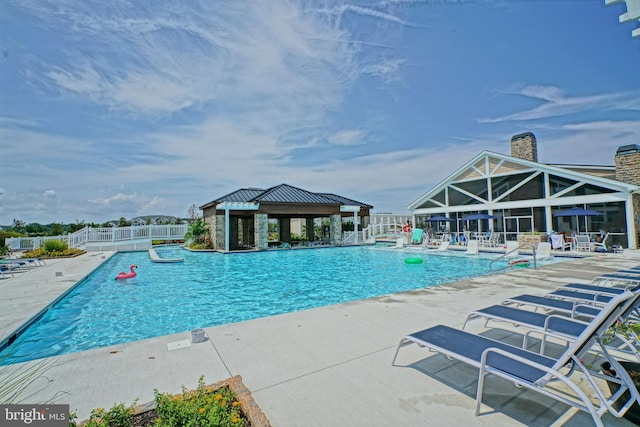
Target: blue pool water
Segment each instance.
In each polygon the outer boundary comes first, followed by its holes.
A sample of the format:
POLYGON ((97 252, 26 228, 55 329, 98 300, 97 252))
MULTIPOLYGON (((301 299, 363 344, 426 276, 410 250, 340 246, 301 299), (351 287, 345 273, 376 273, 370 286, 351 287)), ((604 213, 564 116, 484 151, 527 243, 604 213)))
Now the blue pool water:
POLYGON ((119 253, 108 260, 31 326, 0 354, 2 365, 191 330, 195 328, 213 326, 426 287, 489 273, 489 262, 497 255, 470 257, 460 254, 410 254, 378 247, 355 247, 261 252, 226 255, 215 253, 193 253, 175 246, 156 248, 159 256, 165 258, 182 257, 184 263, 160 264, 151 262, 147 252, 119 253), (138 265, 136 278, 123 281, 113 280, 119 271, 128 271, 131 264, 138 265), (424 257, 424 264, 412 265, 404 263, 406 257, 424 257))

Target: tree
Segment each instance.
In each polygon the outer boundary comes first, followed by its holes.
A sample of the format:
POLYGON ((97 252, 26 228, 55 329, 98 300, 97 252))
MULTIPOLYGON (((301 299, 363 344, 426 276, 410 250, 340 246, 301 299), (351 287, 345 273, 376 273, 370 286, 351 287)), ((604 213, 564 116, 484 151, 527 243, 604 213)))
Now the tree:
POLYGON ((38 223, 29 223, 31 224, 27 224, 24 228, 25 232, 29 234, 30 235, 40 235, 45 232, 44 231, 44 226, 38 223))
POLYGON ((13 220, 13 224, 11 228, 12 230, 17 232, 20 233, 24 233, 25 231, 25 222, 14 218, 13 220))
POLYGON ((86 226, 85 222, 83 220, 81 221, 76 219, 76 223, 74 224, 70 224, 67 226, 67 230, 69 233, 73 233, 79 230, 80 230, 86 226))
POLYGON ((188 212, 188 216, 192 221, 195 220, 200 217, 200 215, 198 207, 194 204, 192 204, 189 208, 188 212))
POLYGON ((48 232, 48 234, 52 236, 56 236, 64 234, 64 227, 62 223, 57 223, 53 222, 55 223, 50 224, 48 232))
POLYGON ((119 220, 118 227, 123 227, 130 226, 131 224, 131 223, 127 221, 125 217, 121 217, 119 220))

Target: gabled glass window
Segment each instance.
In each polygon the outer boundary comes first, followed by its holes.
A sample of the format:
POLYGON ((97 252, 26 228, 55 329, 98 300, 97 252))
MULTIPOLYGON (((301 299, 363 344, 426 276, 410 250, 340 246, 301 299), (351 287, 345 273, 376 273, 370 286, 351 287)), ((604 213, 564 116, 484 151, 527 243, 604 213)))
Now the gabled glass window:
MULTIPOLYGON (((452 184, 459 188, 477 196, 485 200, 489 200, 487 198, 488 192, 487 187, 487 183, 486 179, 477 180, 464 182, 454 183, 452 184)), ((479 203, 477 200, 475 203, 479 203)))
POLYGON ((443 204, 445 204, 445 191, 443 190, 431 198, 432 199, 443 204))
POLYGON ((478 200, 456 190, 456 189, 449 187, 449 206, 454 206, 471 205, 480 204, 483 203, 478 200))
MULTIPOLYGON (((528 182, 524 185, 500 200, 502 202, 544 198, 544 184, 543 175, 540 174, 528 182)), ((519 174, 492 178, 492 189, 493 201, 499 197, 521 183, 524 180, 530 177, 532 173, 526 173, 524 174, 519 174)))

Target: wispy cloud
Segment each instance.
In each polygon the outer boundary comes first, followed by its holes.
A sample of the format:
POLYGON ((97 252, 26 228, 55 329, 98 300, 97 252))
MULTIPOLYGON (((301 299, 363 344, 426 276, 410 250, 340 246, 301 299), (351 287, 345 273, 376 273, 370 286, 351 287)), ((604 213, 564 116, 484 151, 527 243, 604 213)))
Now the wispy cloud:
POLYGON ((640 111, 640 93, 636 91, 621 92, 582 96, 567 96, 561 88, 551 86, 526 85, 501 92, 505 96, 521 96, 541 101, 540 105, 527 110, 499 117, 478 119, 478 123, 492 123, 512 121, 522 121, 542 119, 593 111, 633 110, 640 111))

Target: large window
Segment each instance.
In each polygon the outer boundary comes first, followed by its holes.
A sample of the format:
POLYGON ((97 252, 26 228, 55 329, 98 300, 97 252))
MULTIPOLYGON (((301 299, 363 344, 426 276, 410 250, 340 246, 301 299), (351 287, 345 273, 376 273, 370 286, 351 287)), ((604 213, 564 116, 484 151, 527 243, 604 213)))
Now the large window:
MULTIPOLYGON (((499 200, 502 202, 536 199, 544 198, 544 186, 543 175, 540 174, 516 190, 499 200)), ((492 178, 492 192, 493 200, 495 200, 512 189, 531 176, 531 173, 526 173, 492 178)))

